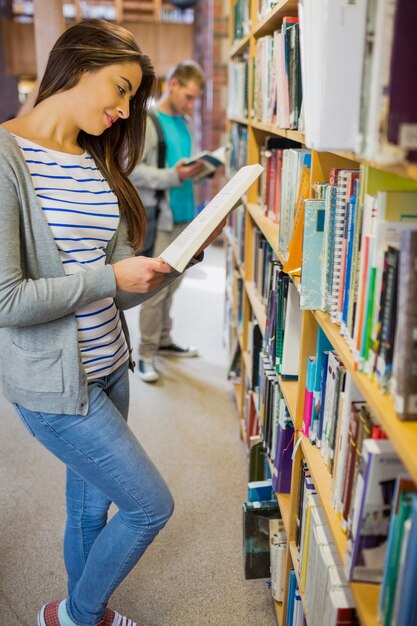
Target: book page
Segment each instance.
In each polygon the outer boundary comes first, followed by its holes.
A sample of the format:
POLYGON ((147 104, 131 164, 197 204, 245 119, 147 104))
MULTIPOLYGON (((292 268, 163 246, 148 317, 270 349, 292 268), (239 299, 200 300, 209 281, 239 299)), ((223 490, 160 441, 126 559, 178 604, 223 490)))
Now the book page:
POLYGON ((182 272, 196 252, 250 186, 259 176, 264 168, 258 164, 242 167, 173 242, 160 254, 161 258, 178 271, 182 272))

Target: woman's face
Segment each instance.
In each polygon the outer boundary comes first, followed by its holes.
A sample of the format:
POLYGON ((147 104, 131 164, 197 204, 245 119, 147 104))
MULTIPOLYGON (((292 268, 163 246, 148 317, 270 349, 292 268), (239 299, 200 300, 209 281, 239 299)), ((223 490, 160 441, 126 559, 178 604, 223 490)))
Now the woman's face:
POLYGON ((120 118, 125 119, 129 117, 130 109, 130 102, 140 85, 142 78, 142 71, 140 65, 135 62, 124 62, 103 67, 97 70, 83 72, 79 81, 73 89, 74 100, 70 102, 76 122, 80 129, 89 134, 97 136, 102 134, 105 130, 111 127, 120 118))

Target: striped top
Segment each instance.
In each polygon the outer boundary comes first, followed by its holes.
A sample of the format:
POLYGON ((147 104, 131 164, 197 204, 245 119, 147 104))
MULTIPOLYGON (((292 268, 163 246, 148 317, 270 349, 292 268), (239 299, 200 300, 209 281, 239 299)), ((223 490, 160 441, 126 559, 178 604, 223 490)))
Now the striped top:
MULTIPOLYGON (((117 197, 111 189, 89 154, 75 155, 47 149, 23 138, 15 136, 31 174, 34 188, 53 235, 66 275, 92 270, 104 266, 106 258, 106 247, 117 229, 120 216, 117 197)), ((106 298, 90 304, 77 311, 78 340, 83 366, 89 380, 108 375, 128 359, 128 349, 122 328, 118 310, 112 298, 106 298)))

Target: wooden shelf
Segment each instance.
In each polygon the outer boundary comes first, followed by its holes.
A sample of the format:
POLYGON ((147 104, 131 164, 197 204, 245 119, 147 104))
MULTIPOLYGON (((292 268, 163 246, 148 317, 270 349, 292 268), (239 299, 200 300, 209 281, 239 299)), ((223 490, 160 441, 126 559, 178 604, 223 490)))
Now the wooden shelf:
POLYGON ((342 532, 340 520, 333 508, 331 504, 331 477, 325 465, 319 449, 315 446, 311 445, 310 441, 304 437, 301 443, 302 451, 308 465, 321 502, 322 507, 326 515, 329 526, 342 561, 344 560, 347 548, 347 536, 342 532))
POLYGON ((251 356, 248 351, 243 351, 242 353, 243 363, 244 361, 245 374, 250 382, 252 379, 252 369, 251 356))
POLYGON ((256 24, 253 30, 253 35, 256 37, 260 37, 264 35, 272 33, 282 22, 283 17, 290 16, 297 16, 297 0, 281 0, 274 8, 260 23, 256 24))
POLYGON ((248 119, 243 117, 236 116, 232 116, 227 119, 231 122, 237 123, 243 125, 248 125, 248 119))
POLYGON ((357 371, 352 353, 347 343, 341 334, 339 326, 331 322, 328 314, 315 310, 314 316, 339 355, 344 365, 351 375, 356 385, 361 392, 394 446, 400 453, 403 461, 414 481, 417 482, 417 422, 406 422, 399 420, 394 409, 394 403, 391 396, 383 392, 381 388, 366 375, 357 371))
POLYGON ((295 130, 285 129, 280 128, 275 125, 271 124, 267 124, 263 122, 256 120, 251 120, 250 124, 252 128, 265 132, 269 134, 278 136, 286 138, 300 143, 304 143, 304 135, 295 130))
POLYGON ((265 335, 266 323, 266 314, 265 307, 261 301, 260 302, 259 296, 253 282, 245 281, 245 286, 246 290, 251 306, 259 325, 261 331, 263 335, 265 335))
POLYGON ((272 249, 275 255, 278 257, 278 225, 265 215, 258 204, 251 203, 247 203, 247 208, 249 213, 255 222, 257 226, 262 232, 272 249))
POLYGON ((350 587, 355 601, 358 614, 360 618, 361 624, 366 624, 366 626, 381 626, 381 625, 377 618, 378 605, 380 590, 380 585, 376 585, 360 583, 351 583, 350 587))
POLYGON ((278 625, 279 626, 283 626, 284 622, 283 603, 279 602, 278 602, 274 600, 276 614, 278 625))
POLYGON ((284 494, 278 493, 280 494, 276 494, 285 530, 287 537, 289 536, 290 516, 290 494, 284 494))
POLYGON ((229 57, 232 58, 240 54, 248 47, 250 39, 250 35, 247 35, 240 40, 234 43, 232 48, 229 53, 229 57))
POLYGON ((279 376, 278 378, 280 387, 285 401, 294 425, 296 418, 297 399, 298 393, 298 381, 290 381, 282 380, 279 376))
POLYGON ((298 567, 299 569, 298 554, 298 550, 295 541, 291 541, 289 544, 289 548, 292 562, 296 577, 297 578, 298 586, 300 586, 299 576, 298 567))

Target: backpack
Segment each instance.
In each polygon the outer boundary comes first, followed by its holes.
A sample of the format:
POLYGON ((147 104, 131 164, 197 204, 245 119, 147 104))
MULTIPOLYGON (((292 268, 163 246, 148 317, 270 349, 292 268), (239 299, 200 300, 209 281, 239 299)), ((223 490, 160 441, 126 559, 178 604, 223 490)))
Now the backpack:
MULTIPOLYGON (((143 248, 138 254, 149 257, 154 257, 154 247, 157 231, 157 223, 160 212, 160 205, 165 193, 165 189, 157 189, 155 192, 155 196, 156 202, 155 207, 149 208, 145 207, 147 213, 148 223, 143 248)), ((159 121, 157 114, 155 110, 149 110, 148 114, 154 125, 158 138, 158 142, 157 167, 160 169, 165 168, 166 148, 166 143, 162 127, 159 121)))
MULTIPOLYGON (((157 167, 161 169, 165 168, 166 150, 166 143, 162 127, 159 121, 158 116, 155 110, 151 109, 147 112, 152 121, 156 130, 158 138, 158 154, 157 167)), ((156 218, 157 220, 159 215, 160 209, 160 204, 161 200, 164 196, 166 190, 160 189, 155 190, 156 204, 156 218)))

